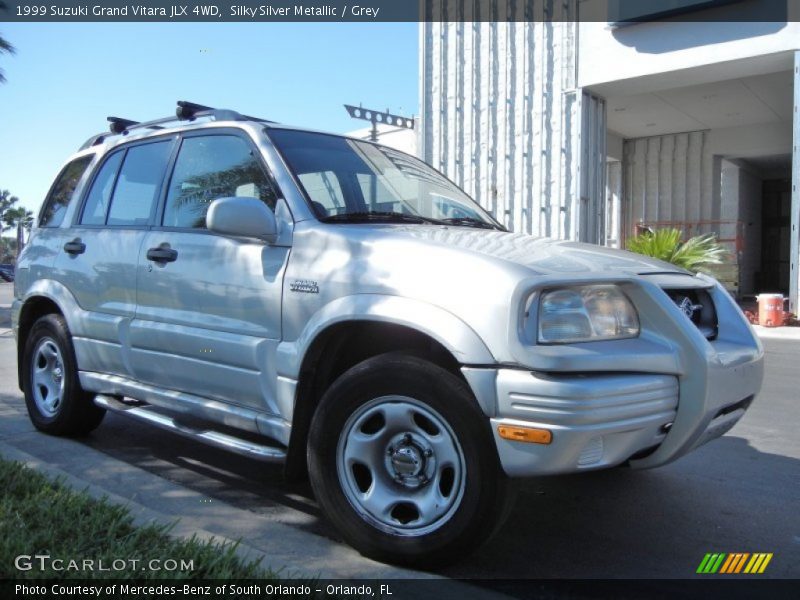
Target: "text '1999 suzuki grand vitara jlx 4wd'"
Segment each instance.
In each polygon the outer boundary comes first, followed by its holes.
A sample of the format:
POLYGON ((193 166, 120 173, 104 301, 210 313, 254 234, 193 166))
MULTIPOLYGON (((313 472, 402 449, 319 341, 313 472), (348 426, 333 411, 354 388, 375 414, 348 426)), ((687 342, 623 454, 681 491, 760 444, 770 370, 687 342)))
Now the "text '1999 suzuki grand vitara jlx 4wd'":
POLYGON ((729 430, 742 416, 761 386, 763 351, 738 307, 716 280, 631 253, 510 233, 445 177, 416 158, 374 143, 278 125, 256 118, 181 102, 176 117, 141 123, 111 117, 111 133, 94 136, 67 162, 46 198, 35 231, 18 262, 12 318, 19 351, 19 380, 33 424, 44 433, 86 435, 110 409, 247 456, 282 462, 294 477, 308 472, 318 502, 346 540, 367 556, 398 563, 424 565, 455 559, 488 538, 508 511, 511 479, 613 467, 625 463, 636 469, 663 465, 729 430))

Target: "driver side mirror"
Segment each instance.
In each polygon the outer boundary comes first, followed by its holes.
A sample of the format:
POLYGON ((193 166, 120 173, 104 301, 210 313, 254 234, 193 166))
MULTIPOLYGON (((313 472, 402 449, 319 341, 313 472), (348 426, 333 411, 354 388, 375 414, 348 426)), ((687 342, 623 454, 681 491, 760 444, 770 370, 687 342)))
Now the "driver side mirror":
POLYGON ((218 198, 211 203, 206 216, 206 226, 209 231, 228 235, 259 238, 273 243, 277 236, 277 223, 274 213, 259 199, 252 197, 237 197, 218 198))

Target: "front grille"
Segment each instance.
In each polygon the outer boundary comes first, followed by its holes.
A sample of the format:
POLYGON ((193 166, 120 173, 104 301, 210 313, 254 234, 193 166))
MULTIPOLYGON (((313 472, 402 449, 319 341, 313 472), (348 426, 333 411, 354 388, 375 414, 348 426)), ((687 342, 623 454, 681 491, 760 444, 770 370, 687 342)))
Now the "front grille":
POLYGON ((712 340, 717 337, 718 329, 718 322, 715 307, 711 296, 707 290, 699 289, 663 289, 685 315, 700 331, 707 339, 712 340))

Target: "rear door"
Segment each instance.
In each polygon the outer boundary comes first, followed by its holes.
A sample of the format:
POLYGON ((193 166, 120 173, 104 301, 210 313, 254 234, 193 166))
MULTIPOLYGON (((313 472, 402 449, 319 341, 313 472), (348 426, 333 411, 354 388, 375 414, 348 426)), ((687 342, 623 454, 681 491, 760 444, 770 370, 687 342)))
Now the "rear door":
POLYGON ((21 289, 27 289, 30 282, 53 278, 53 268, 57 257, 63 251, 63 247, 70 239, 71 231, 66 221, 68 212, 85 186, 91 163, 95 158, 95 154, 86 154, 70 161, 61 171, 52 185, 38 215, 37 227, 33 231, 21 257, 17 265, 17 281, 21 289))
POLYGON ((126 348, 129 328, 136 310, 136 274, 139 251, 153 221, 168 162, 177 139, 171 138, 126 146, 107 155, 94 173, 72 226, 68 231, 63 251, 56 258, 55 275, 72 293, 83 312, 76 316, 81 324, 74 333, 74 342, 80 370, 132 376, 126 348))
POLYGON ((137 311, 131 330, 132 363, 137 379, 162 387, 237 404, 276 414, 274 395, 275 368, 274 353, 281 334, 281 300, 283 277, 290 248, 269 245, 256 239, 237 238, 209 232, 204 225, 209 203, 221 197, 246 196, 259 198, 273 211, 279 194, 250 138, 237 130, 216 130, 210 133, 208 129, 183 136, 168 185, 158 225, 148 234, 139 252, 137 311))

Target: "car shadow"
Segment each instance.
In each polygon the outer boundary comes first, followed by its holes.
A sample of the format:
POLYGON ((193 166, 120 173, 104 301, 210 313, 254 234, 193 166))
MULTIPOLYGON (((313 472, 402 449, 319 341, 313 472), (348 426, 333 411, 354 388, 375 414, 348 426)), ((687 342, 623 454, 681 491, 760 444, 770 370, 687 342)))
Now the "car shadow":
MULTIPOLYGON (((777 515, 788 510, 786 518, 795 516, 787 503, 797 501, 800 460, 759 451, 744 439, 730 434, 669 465, 649 471, 638 471, 623 467, 575 475, 522 480, 518 482, 518 496, 507 522, 490 542, 460 563, 433 571, 449 577, 471 579, 592 578, 692 578, 705 552, 775 552, 769 575, 793 577, 792 566, 798 564, 798 545, 777 515)), ((129 419, 110 414, 105 422, 85 443, 97 450, 216 499, 335 540, 341 540, 318 509, 308 482, 286 482, 280 465, 267 464, 213 448, 148 427, 133 426, 129 419)))
POLYGON ((496 537, 467 560, 439 572, 450 577, 479 578, 691 578, 706 552, 774 552, 776 557, 770 568, 770 576, 795 577, 800 552, 796 527, 787 529, 785 519, 797 518, 790 506, 798 504, 800 460, 759 451, 745 439, 728 434, 669 465, 648 471, 620 468, 582 474, 522 481, 515 509, 496 537))
POLYGON ((205 445, 115 414, 107 414, 103 424, 88 437, 83 440, 84 444, 105 454, 220 501, 281 521, 289 522, 294 526, 331 539, 339 540, 333 528, 321 516, 321 512, 314 500, 310 485, 307 481, 289 482, 284 478, 283 465, 264 462, 205 445))

